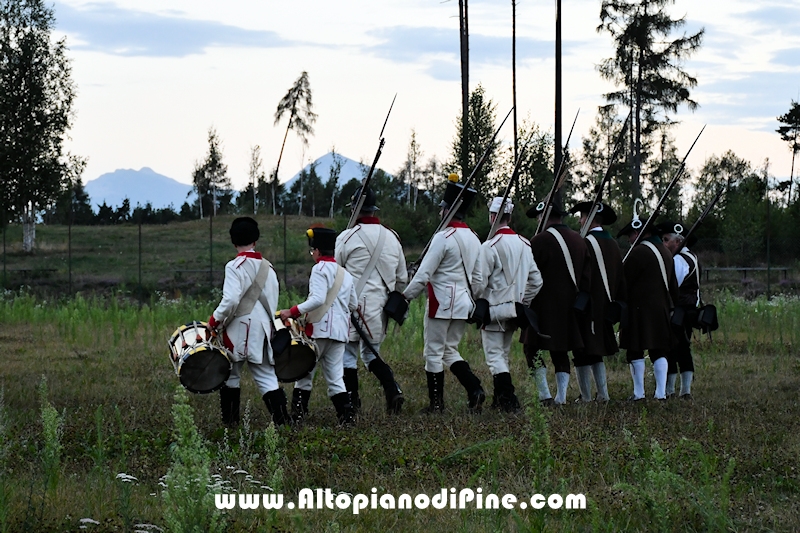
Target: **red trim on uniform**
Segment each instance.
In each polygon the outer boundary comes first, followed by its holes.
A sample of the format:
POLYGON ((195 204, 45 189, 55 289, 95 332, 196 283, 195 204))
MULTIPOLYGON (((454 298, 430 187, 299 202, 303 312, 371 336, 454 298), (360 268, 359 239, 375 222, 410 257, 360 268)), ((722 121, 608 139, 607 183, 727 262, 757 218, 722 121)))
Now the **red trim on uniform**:
POLYGON ((469 228, 469 226, 465 223, 461 221, 455 220, 451 220, 451 221, 448 225, 448 227, 459 228, 469 228))
POLYGON ((369 224, 380 224, 379 218, 378 217, 370 216, 364 216, 366 217, 361 217, 357 219, 356 223, 369 224))
POLYGON ((261 253, 253 251, 244 251, 246 252, 241 252, 237 254, 237 258, 238 257, 242 256, 254 259, 260 260, 263 258, 261 253))
POLYGON ((223 343, 226 348, 230 351, 233 352, 234 348, 233 344, 229 337, 226 330, 223 333, 223 343))
POLYGON ((301 316, 301 312, 299 310, 297 305, 294 306, 290 308, 291 317, 293 318, 297 318, 301 316))
POLYGON ((428 283, 427 285, 428 299, 428 314, 429 318, 435 318, 435 316, 439 306, 439 302, 436 298, 432 284, 428 283))
POLYGON ((336 261, 334 257, 330 256, 320 256, 318 260, 318 262, 320 262, 324 261, 336 263, 336 261))
POLYGON ((505 227, 498 229, 495 234, 507 234, 512 235, 516 234, 511 228, 507 227, 505 227))
POLYGON ((216 329, 219 324, 220 324, 215 318, 212 313, 208 321, 209 328, 210 326, 212 329, 216 329))

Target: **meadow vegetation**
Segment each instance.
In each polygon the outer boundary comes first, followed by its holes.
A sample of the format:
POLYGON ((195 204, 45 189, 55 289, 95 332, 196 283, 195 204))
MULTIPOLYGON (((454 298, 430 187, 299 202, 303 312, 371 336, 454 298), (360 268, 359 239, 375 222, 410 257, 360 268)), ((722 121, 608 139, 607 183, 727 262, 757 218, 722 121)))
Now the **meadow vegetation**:
MULTIPOLYGON (((720 309, 720 329, 712 338, 695 339, 695 400, 627 404, 631 379, 622 354, 608 360, 611 403, 540 408, 518 343, 512 347, 512 374, 526 408, 520 414, 502 414, 487 408, 480 414, 467 414, 465 393, 449 373, 445 385, 446 414, 432 417, 416 413, 428 402, 422 360, 422 301, 415 301, 405 326, 392 332, 383 347, 408 398, 402 416, 385 415, 379 383, 361 369, 363 409, 354 428, 339 428, 321 382, 311 396, 311 415, 303 427, 275 429, 247 371, 242 381, 242 424, 231 431, 220 426, 218 396, 195 396, 178 389, 165 341, 179 324, 209 317, 215 300, 157 294, 141 305, 123 295, 49 300, 23 293, 7 292, 0 301, 0 344, 4 353, 0 392, 0 531, 201 531, 217 529, 228 531, 492 530, 548 531, 800 531, 800 479, 796 459, 800 451, 800 409, 797 392, 800 384, 800 300, 789 296, 748 301, 724 291, 711 296, 720 309), (351 510, 229 510, 214 514, 213 493, 283 492, 291 500, 305 487, 351 493, 434 494, 451 487, 527 497, 535 493, 583 493, 587 499, 587 510, 365 510, 355 517, 351 510)), ((460 348, 490 393, 491 384, 476 329, 470 328, 460 348)), ((281 305, 297 300, 296 294, 282 293, 281 305)), ((579 396, 573 377, 569 398, 579 396)), ((652 397, 652 373, 645 382, 652 397)))

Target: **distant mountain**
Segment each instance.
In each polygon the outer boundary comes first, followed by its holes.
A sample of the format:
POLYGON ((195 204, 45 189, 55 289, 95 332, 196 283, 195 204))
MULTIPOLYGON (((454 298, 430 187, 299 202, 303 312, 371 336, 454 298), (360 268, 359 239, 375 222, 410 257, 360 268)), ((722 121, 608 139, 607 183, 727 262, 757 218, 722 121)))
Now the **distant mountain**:
MULTIPOLYGON (((192 186, 157 173, 150 168, 144 167, 139 170, 127 169, 119 169, 113 172, 104 174, 97 178, 86 183, 84 188, 89 195, 94 212, 105 201, 108 206, 115 207, 120 206, 126 197, 130 200, 131 208, 135 208, 139 204, 144 207, 149 201, 155 209, 167 207, 171 205, 178 213, 183 203, 187 201, 187 194, 193 193, 192 186)), ((188 198, 191 204, 192 198, 188 198)))
MULTIPOLYGON (((369 170, 370 162, 363 170, 361 164, 340 154, 336 154, 343 162, 339 177, 338 186, 342 186, 353 178, 360 181, 369 170)), ((303 170, 308 173, 312 165, 316 165, 316 172, 323 184, 327 182, 330 176, 330 169, 333 162, 333 153, 329 152, 308 165, 303 170)), ((285 182, 286 191, 290 190, 294 182, 299 179, 301 171, 285 182)))

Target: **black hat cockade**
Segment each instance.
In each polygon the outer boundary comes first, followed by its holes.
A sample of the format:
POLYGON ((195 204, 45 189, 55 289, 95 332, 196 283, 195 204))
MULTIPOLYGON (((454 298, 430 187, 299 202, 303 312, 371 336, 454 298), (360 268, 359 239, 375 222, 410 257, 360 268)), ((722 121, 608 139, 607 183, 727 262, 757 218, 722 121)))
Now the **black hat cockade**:
MULTIPOLYGON (((615 212, 608 204, 600 203, 595 217, 599 221, 601 225, 609 225, 614 223, 618 218, 615 212)), ((569 212, 572 214, 579 212, 588 215, 591 211, 593 206, 592 202, 587 201, 585 202, 581 202, 572 207, 569 212)))
POLYGON ((621 229, 617 234, 617 238, 631 234, 634 231, 640 231, 643 227, 645 223, 640 216, 640 211, 644 206, 642 200, 637 198, 634 203, 633 214, 632 220, 621 229))
POLYGON ((260 235, 257 222, 250 217, 240 217, 235 219, 232 223, 229 231, 232 243, 236 246, 243 246, 254 243, 259 239, 260 235))
MULTIPOLYGON (((685 238, 689 230, 679 222, 669 221, 663 221, 656 225, 655 224, 655 229, 658 235, 662 237, 667 234, 674 234, 685 238)), ((684 246, 691 247, 697 242, 697 239, 693 233, 689 238, 689 242, 684 242, 684 246)))
POLYGON ((321 251, 333 251, 335 248, 336 239, 338 234, 335 230, 322 227, 313 227, 308 229, 306 233, 308 238, 309 246, 313 249, 317 249, 321 251))
MULTIPOLYGON (((448 177, 448 181, 443 198, 438 207, 446 208, 450 208, 458 195, 464 188, 463 184, 458 183, 458 174, 451 173, 448 177)), ((468 187, 461 196, 462 202, 455 216, 463 218, 466 214, 477 194, 476 190, 468 187)))
MULTIPOLYGON (((530 208, 526 212, 526 216, 529 218, 536 218, 542 215, 545 209, 545 201, 541 201, 536 205, 530 208)), ((550 215, 552 217, 562 217, 568 214, 568 213, 564 211, 559 203, 553 202, 551 205, 552 209, 550 215)))
MULTIPOLYGON (((372 189, 368 187, 364 195, 364 201, 360 211, 371 212, 376 211, 380 209, 376 206, 376 196, 372 189)), ((361 191, 361 186, 359 186, 351 197, 350 202, 346 207, 354 208, 357 199, 361 191)))

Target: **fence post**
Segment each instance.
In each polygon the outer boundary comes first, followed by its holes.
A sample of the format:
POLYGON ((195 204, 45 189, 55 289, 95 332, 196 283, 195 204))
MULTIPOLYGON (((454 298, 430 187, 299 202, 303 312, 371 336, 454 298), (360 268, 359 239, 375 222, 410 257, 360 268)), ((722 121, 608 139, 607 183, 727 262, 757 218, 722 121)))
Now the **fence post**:
POLYGON ((283 219, 283 251, 284 273, 284 281, 285 289, 288 290, 287 264, 287 219, 285 207, 284 206, 283 219))
POLYGON ((138 225, 138 274, 139 304, 141 308, 143 298, 142 275, 142 218, 143 217, 139 216, 138 225))
POLYGON ((72 276, 72 270, 71 257, 72 259, 71 237, 73 220, 74 206, 74 183, 71 183, 70 200, 70 205, 68 219, 68 290, 71 297, 73 293, 72 276))
POLYGON ((770 239, 771 235, 770 220, 770 209, 769 186, 769 180, 768 167, 766 169, 765 167, 766 197, 766 264, 767 268, 766 273, 767 278, 766 283, 766 296, 769 301, 770 297, 771 291, 770 280, 770 272, 771 268, 770 253, 770 239))
POLYGON ((209 272, 209 276, 210 288, 212 291, 214 287, 213 272, 213 212, 209 217, 209 249, 210 255, 209 272))

